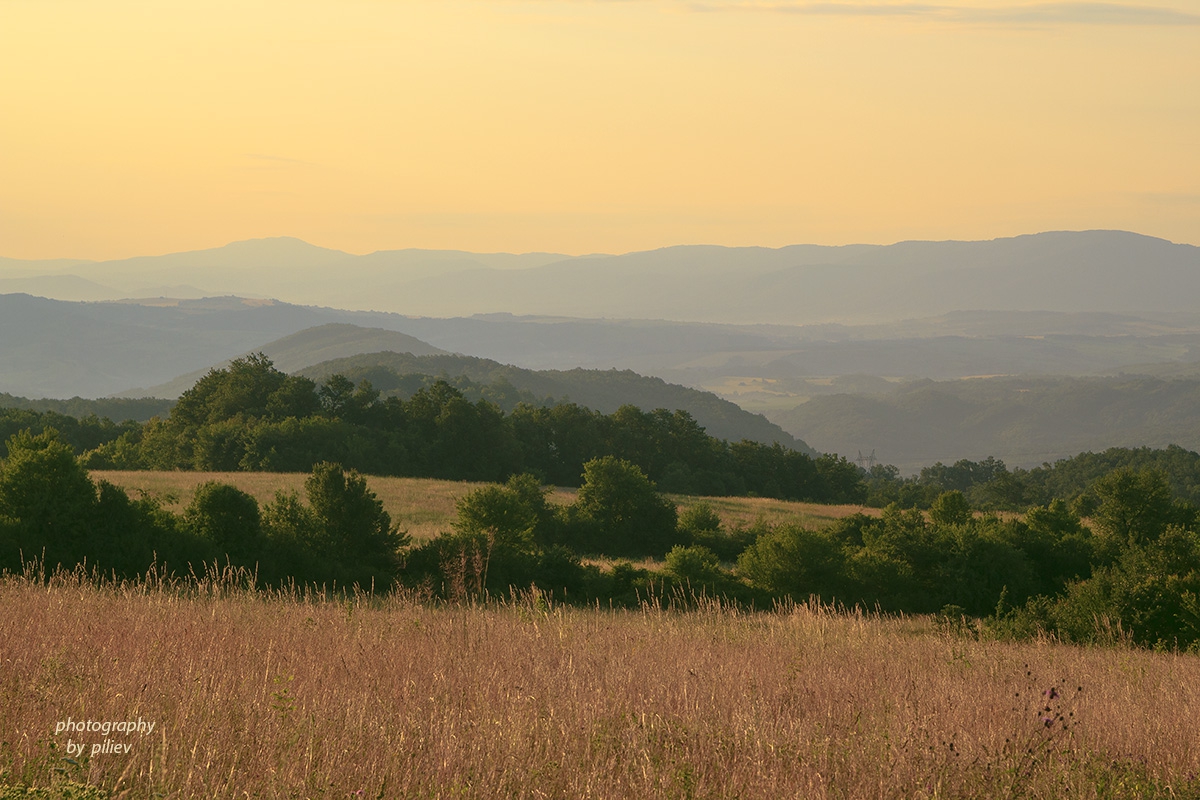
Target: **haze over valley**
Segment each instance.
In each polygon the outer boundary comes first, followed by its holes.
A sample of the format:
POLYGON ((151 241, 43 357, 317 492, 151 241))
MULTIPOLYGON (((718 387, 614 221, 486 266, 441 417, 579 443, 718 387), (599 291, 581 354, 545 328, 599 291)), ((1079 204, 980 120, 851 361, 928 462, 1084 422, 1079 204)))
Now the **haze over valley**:
MULTIPOLYGON (((1191 308, 1200 291, 1200 249, 1125 232, 1048 233, 984 242, 910 242, 887 246, 752 248, 682 247, 616 256, 506 255, 412 250, 354 256, 285 238, 242 242, 213 250, 110 262, 5 261, 7 285, 42 293, 0 295, 0 391, 19 397, 177 396, 215 365, 260 350, 290 373, 348 357, 357 371, 397 364, 392 353, 416 356, 397 371, 510 382, 537 401, 580 396, 581 388, 533 377, 531 370, 628 370, 694 390, 693 413, 720 436, 796 443, 854 458, 865 452, 910 472, 932 462, 994 455, 1016 466, 1031 466, 1089 449, 1139 445, 1200 447, 1200 416, 1187 401, 1200 377, 1200 313, 1191 308), (746 422, 731 427, 695 405, 707 391, 743 407, 746 422), (485 361, 436 361, 453 352, 485 361), (148 295, 185 287, 173 297, 148 295)), ((628 394, 628 385, 585 403, 609 413, 624 400, 650 410, 665 396, 628 394)), ((719 407, 713 394, 699 406, 719 407)))

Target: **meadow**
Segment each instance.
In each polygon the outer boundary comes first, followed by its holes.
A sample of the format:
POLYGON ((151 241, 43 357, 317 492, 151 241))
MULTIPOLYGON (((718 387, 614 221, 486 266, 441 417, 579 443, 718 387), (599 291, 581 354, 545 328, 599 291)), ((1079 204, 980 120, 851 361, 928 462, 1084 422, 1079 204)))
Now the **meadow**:
MULTIPOLYGON (((296 491, 303 497, 305 473, 155 471, 90 470, 93 480, 104 480, 124 489, 134 497, 148 495, 158 498, 166 509, 179 513, 189 504, 197 486, 209 481, 228 483, 253 496, 262 506, 273 500, 277 491, 296 491)), ((368 487, 376 494, 393 520, 415 540, 430 539, 450 529, 456 513, 455 504, 458 499, 486 484, 434 479, 366 476, 368 487)), ((726 528, 751 525, 760 519, 772 525, 786 520, 815 528, 854 513, 880 514, 879 510, 850 505, 826 505, 761 498, 717 497, 713 498, 667 495, 682 510, 699 502, 705 502, 717 512, 726 528)), ((575 501, 578 490, 559 487, 548 496, 552 503, 565 505, 575 501)))
POLYGON ((969 628, 924 617, 882 618, 800 604, 750 614, 711 603, 691 611, 558 608, 536 593, 501 605, 433 605, 400 595, 335 601, 249 591, 219 580, 183 588, 148 581, 100 588, 76 575, 46 581, 0 578, 0 785, 95 785, 114 797, 633 798, 1200 798, 1200 659, 1193 655, 979 639, 969 628), (54 734, 66 719, 154 721, 153 734, 54 734), (131 747, 128 753, 89 752, 106 738, 131 747), (89 751, 67 759, 68 739, 89 751))

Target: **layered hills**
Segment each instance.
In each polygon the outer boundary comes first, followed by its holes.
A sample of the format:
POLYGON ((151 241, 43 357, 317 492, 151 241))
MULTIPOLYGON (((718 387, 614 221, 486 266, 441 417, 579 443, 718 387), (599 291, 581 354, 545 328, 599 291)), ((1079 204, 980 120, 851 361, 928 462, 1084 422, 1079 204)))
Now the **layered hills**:
POLYGON ((68 299, 99 299, 97 287, 107 287, 109 299, 157 295, 188 296, 233 294, 276 298, 293 303, 433 316, 457 316, 492 313, 665 319, 702 322, 804 324, 835 321, 874 322, 935 315, 968 308, 980 310, 1151 313, 1194 310, 1190 301, 1200 290, 1200 248, 1121 231, 1047 232, 980 242, 903 242, 890 245, 755 247, 682 246, 620 255, 568 256, 557 254, 477 254, 454 251, 400 250, 354 255, 287 238, 246 241, 208 250, 103 262, 0 262, 4 279, 22 280, 19 290, 68 299), (29 281, 51 277, 59 282, 40 285, 29 281), (66 275, 89 283, 65 282, 66 275))
POLYGON ((1165 447, 1172 444, 1200 451, 1200 377, 1167 380, 1141 374, 1100 377, 1026 376, 954 381, 917 381, 876 392, 838 393, 815 397, 789 411, 770 413, 770 418, 817 449, 851 456, 872 454, 908 473, 933 463, 996 456, 1011 466, 1032 467, 1089 451, 1098 452, 1111 447, 1165 447))
POLYGON ((345 370, 399 392, 417 375, 440 375, 483 386, 503 384, 525 399, 569 398, 606 411, 621 403, 688 408, 716 435, 785 442, 791 436, 851 457, 861 450, 910 469, 938 460, 996 455, 1021 466, 1106 446, 1177 443, 1193 448, 1190 389, 1200 372, 1200 249, 1122 231, 1050 232, 983 242, 906 242, 885 246, 742 248, 690 246, 619 255, 477 254, 453 251, 396 250, 358 256, 289 239, 254 240, 203 251, 104 262, 0 260, 0 290, 26 293, 0 295, 0 392, 29 397, 175 396, 211 367, 260 349, 287 371, 345 370), (714 394, 771 420, 720 405, 714 394), (32 296, 38 293, 94 301, 66 302, 32 296))

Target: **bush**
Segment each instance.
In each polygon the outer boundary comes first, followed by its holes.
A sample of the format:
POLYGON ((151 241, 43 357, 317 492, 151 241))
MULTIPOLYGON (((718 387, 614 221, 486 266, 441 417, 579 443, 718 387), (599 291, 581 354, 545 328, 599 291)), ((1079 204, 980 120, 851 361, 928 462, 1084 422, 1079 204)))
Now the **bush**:
POLYGON ((813 595, 819 595, 823 601, 830 602, 841 594, 845 584, 845 561, 843 552, 833 540, 822 533, 811 531, 797 525, 781 525, 773 531, 761 537, 738 558, 737 572, 756 586, 777 595, 785 595, 797 600, 804 600, 813 595))
POLYGON ((213 481, 202 484, 197 488, 191 502, 184 512, 184 525, 194 535, 212 543, 220 554, 226 555, 236 564, 251 566, 262 550, 263 532, 259 506, 255 498, 231 485, 213 481))
POLYGON ((365 479, 355 471, 346 471, 338 464, 323 462, 316 465, 304 484, 309 505, 318 523, 318 551, 344 566, 344 580, 365 584, 378 579, 388 583, 397 575, 400 564, 399 550, 408 543, 408 538, 395 527, 377 496, 367 487, 365 479))
POLYGON ((612 555, 635 556, 664 555, 671 546, 682 542, 677 527, 677 513, 674 505, 658 494, 653 483, 639 467, 627 461, 609 456, 591 460, 584 465, 583 482, 575 504, 581 516, 596 522, 603 538, 602 552, 612 555))
POLYGON ((532 551, 537 545, 547 543, 552 536, 551 529, 554 523, 554 514, 546 499, 548 493, 531 474, 512 476, 504 486, 491 485, 472 491, 457 502, 457 518, 454 524, 455 530, 461 533, 490 535, 504 545, 532 551))
MULTIPOLYGON (((455 600, 480 597, 486 592, 494 596, 506 596, 511 589, 527 588, 538 581, 541 558, 538 554, 508 546, 479 533, 445 533, 412 549, 407 556, 403 578, 407 585, 427 588, 439 596, 455 600)), ((568 569, 563 562, 571 560, 557 553, 546 566, 568 569)), ((559 587, 548 584, 539 587, 551 591, 569 587, 569 583, 559 587)))
MULTIPOLYGON (((0 467, 0 521, 7 519, 12 541, 27 559, 40 555, 44 547, 48 566, 59 564, 72 567, 87 555, 87 543, 96 504, 96 491, 86 471, 79 465, 70 446, 60 440, 56 431, 50 428, 35 436, 28 430, 17 434, 8 440, 8 457, 0 467)), ((10 552, 0 556, 10 563, 16 554, 10 552)))
POLYGON ((714 585, 723 577, 717 555, 706 547, 696 545, 688 546, 676 545, 666 554, 665 567, 667 572, 682 582, 686 582, 696 587, 714 585))
POLYGON ((585 599, 585 589, 587 570, 582 564, 579 556, 569 549, 560 545, 555 545, 546 549, 541 555, 538 561, 535 582, 538 588, 550 593, 560 600, 585 599))
POLYGON ((933 522, 940 525, 962 525, 971 521, 972 517, 971 508, 966 498, 961 491, 954 490, 940 494, 930 508, 930 517, 933 522))

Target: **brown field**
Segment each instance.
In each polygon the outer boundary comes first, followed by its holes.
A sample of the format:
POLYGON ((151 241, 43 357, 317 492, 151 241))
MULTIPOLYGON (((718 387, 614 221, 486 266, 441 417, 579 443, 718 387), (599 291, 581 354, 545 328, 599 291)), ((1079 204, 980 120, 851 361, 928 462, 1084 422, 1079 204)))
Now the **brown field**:
POLYGON ((271 597, 209 587, 184 592, 143 586, 101 589, 67 578, 50 585, 0 578, 0 782, 41 784, 68 779, 105 787, 120 797, 403 798, 1112 798, 1197 797, 1200 792, 1200 657, 1118 649, 1084 649, 1045 642, 1010 644, 958 636, 925 619, 879 619, 801 607, 749 615, 715 607, 689 612, 552 609, 536 597, 502 606, 427 606, 402 598, 337 603, 271 597), (154 735, 112 733, 108 738, 131 751, 90 755, 103 734, 54 733, 66 719, 154 721, 154 735), (64 760, 68 739, 89 749, 85 757, 64 760))
POLYGON ((694 497, 669 495, 681 510, 700 502, 708 503, 720 516, 727 527, 751 525, 759 518, 772 525, 784 522, 791 522, 814 528, 822 527, 833 521, 859 513, 875 516, 881 515, 881 510, 857 505, 826 505, 787 501, 765 498, 719 497, 694 497))
MULTIPOLYGON (((189 503, 196 487, 207 481, 216 480, 231 484, 252 495, 262 504, 270 502, 278 491, 296 491, 303 497, 304 473, 142 471, 95 471, 90 472, 94 480, 106 480, 136 495, 144 493, 161 498, 168 509, 179 512, 189 503)), ((367 476, 367 481, 393 519, 416 540, 432 538, 441 532, 449 530, 455 515, 455 501, 483 484, 431 479, 403 478, 367 476)), ((705 498, 670 496, 682 509, 699 501, 709 502, 728 526, 752 524, 759 517, 773 524, 783 521, 796 521, 815 528, 859 511, 877 515, 879 510, 850 506, 827 506, 759 498, 705 498)), ((575 489, 557 488, 551 496, 551 501, 565 504, 574 502, 575 489)))

